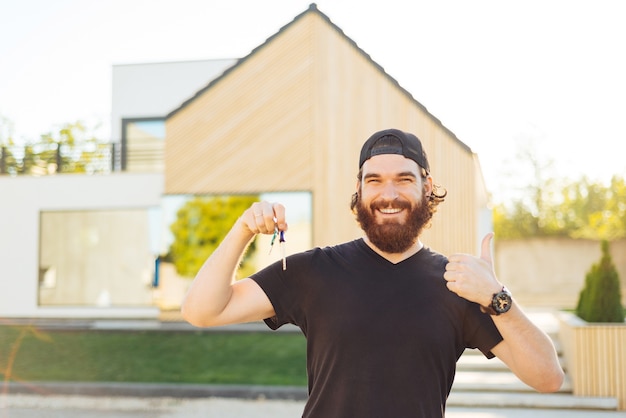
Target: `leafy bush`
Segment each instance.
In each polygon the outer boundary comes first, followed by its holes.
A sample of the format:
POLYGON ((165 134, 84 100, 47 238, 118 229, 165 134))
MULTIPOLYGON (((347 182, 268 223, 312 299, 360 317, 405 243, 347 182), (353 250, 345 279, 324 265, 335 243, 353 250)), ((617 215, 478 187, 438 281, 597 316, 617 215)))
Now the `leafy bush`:
POLYGON ((602 256, 600 262, 592 266, 585 279, 585 284, 580 294, 578 303, 576 313, 580 318, 588 322, 615 322, 620 323, 624 322, 624 312, 621 302, 621 297, 620 282, 618 274, 609 252, 609 242, 605 240, 601 242, 602 256))

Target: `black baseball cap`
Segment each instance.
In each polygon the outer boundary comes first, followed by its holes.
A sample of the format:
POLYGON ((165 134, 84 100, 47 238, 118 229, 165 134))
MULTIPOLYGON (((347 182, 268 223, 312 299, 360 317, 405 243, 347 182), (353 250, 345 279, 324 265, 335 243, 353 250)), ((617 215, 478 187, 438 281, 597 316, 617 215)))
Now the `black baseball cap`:
POLYGON ((376 155, 387 154, 398 154, 414 161, 427 172, 430 170, 426 154, 423 149, 421 142, 415 135, 396 129, 387 129, 375 133, 365 142, 361 150, 359 162, 359 168, 361 168, 366 160, 376 155))

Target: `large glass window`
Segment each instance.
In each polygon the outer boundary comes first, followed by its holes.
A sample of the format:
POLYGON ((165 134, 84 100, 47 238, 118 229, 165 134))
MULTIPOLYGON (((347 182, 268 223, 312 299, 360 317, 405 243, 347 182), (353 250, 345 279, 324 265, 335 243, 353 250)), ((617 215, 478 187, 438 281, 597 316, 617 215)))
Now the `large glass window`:
MULTIPOLYGON (((161 220, 153 223, 155 230, 151 235, 157 239, 153 244, 154 252, 161 254, 158 271, 158 284, 156 304, 164 311, 172 310, 179 311, 181 302, 191 281, 189 277, 185 277, 176 266, 175 256, 170 249, 176 239, 173 233, 172 228, 180 215, 185 219, 185 214, 178 213, 198 197, 202 198, 219 197, 214 196, 170 195, 163 198, 160 213, 154 215, 161 220)), ((310 249, 312 241, 312 217, 311 213, 312 201, 312 195, 308 192, 287 192, 283 193, 263 193, 258 196, 262 200, 283 203, 286 207, 289 226, 289 230, 286 235, 286 251, 287 255, 310 249)), ((243 277, 281 259, 281 251, 277 248, 270 252, 271 235, 258 235, 255 243, 248 248, 245 264, 237 273, 237 277, 243 277)), ((196 220, 190 218, 186 218, 191 224, 195 224, 196 220)), ((208 219, 211 214, 205 213, 201 215, 208 219)), ((202 227, 213 227, 206 224, 202 227)), ((219 243, 224 236, 218 238, 219 243)))
MULTIPOLYGON (((259 197, 262 200, 281 203, 285 206, 289 230, 286 235, 286 253, 291 254, 310 249, 312 244, 312 196, 310 192, 279 192, 275 193, 261 193, 259 197)), ((167 252, 174 239, 171 229, 172 224, 176 221, 178 211, 188 202, 196 197, 191 195, 172 195, 163 197, 162 210, 163 221, 161 233, 162 241, 160 252, 163 254, 167 252)), ((271 235, 258 235, 256 239, 255 250, 251 260, 254 270, 260 269, 280 259, 280 251, 276 249, 270 252, 271 235)))
POLYGON ((147 306, 152 304, 152 281, 154 269, 154 256, 151 250, 149 209, 133 209, 129 210, 42 212, 40 226, 40 253, 39 306, 147 306))
POLYGON ((158 172, 163 171, 164 146, 165 138, 165 119, 161 118, 147 118, 143 119, 124 119, 122 122, 123 127, 122 144, 122 167, 125 171, 148 172, 158 172))

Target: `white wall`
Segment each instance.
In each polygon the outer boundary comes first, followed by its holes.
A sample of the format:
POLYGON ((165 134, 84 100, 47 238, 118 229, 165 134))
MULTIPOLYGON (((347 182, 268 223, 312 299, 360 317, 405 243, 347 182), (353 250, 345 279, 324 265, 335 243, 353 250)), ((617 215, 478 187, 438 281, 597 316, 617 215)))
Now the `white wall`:
POLYGON ((163 174, 125 174, 118 173, 102 176, 64 174, 40 177, 24 176, 12 177, 0 175, 0 317, 156 317, 159 309, 150 307, 136 308, 43 307, 38 307, 39 248, 40 212, 58 210, 95 210, 143 208, 159 207, 163 189, 163 174))
POLYGON ((123 118, 156 117, 164 117, 194 95, 236 62, 235 59, 211 60, 118 65, 114 65, 112 69, 112 114, 111 137, 114 142, 120 142, 122 134, 122 126, 121 122, 123 118))
MULTIPOLYGON (((525 306, 539 306, 569 309, 576 307, 580 292, 584 286, 585 278, 592 265, 599 262, 601 257, 601 245, 599 241, 582 239, 572 239, 564 237, 539 237, 533 238, 502 240, 496 239, 494 264, 499 280, 509 288, 518 302, 525 306)), ((610 242, 610 252, 621 281, 622 291, 622 302, 626 307, 626 238, 610 242)))

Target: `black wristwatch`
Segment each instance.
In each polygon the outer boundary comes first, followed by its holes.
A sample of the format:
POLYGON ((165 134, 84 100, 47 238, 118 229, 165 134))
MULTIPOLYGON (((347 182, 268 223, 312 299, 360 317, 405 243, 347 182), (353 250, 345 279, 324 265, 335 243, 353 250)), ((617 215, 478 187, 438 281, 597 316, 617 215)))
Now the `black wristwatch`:
POLYGON ((501 291, 493 294, 492 300, 490 305, 486 307, 482 306, 480 307, 482 312, 487 313, 491 315, 499 315, 505 313, 509 311, 512 305, 512 297, 510 292, 503 286, 501 291))

